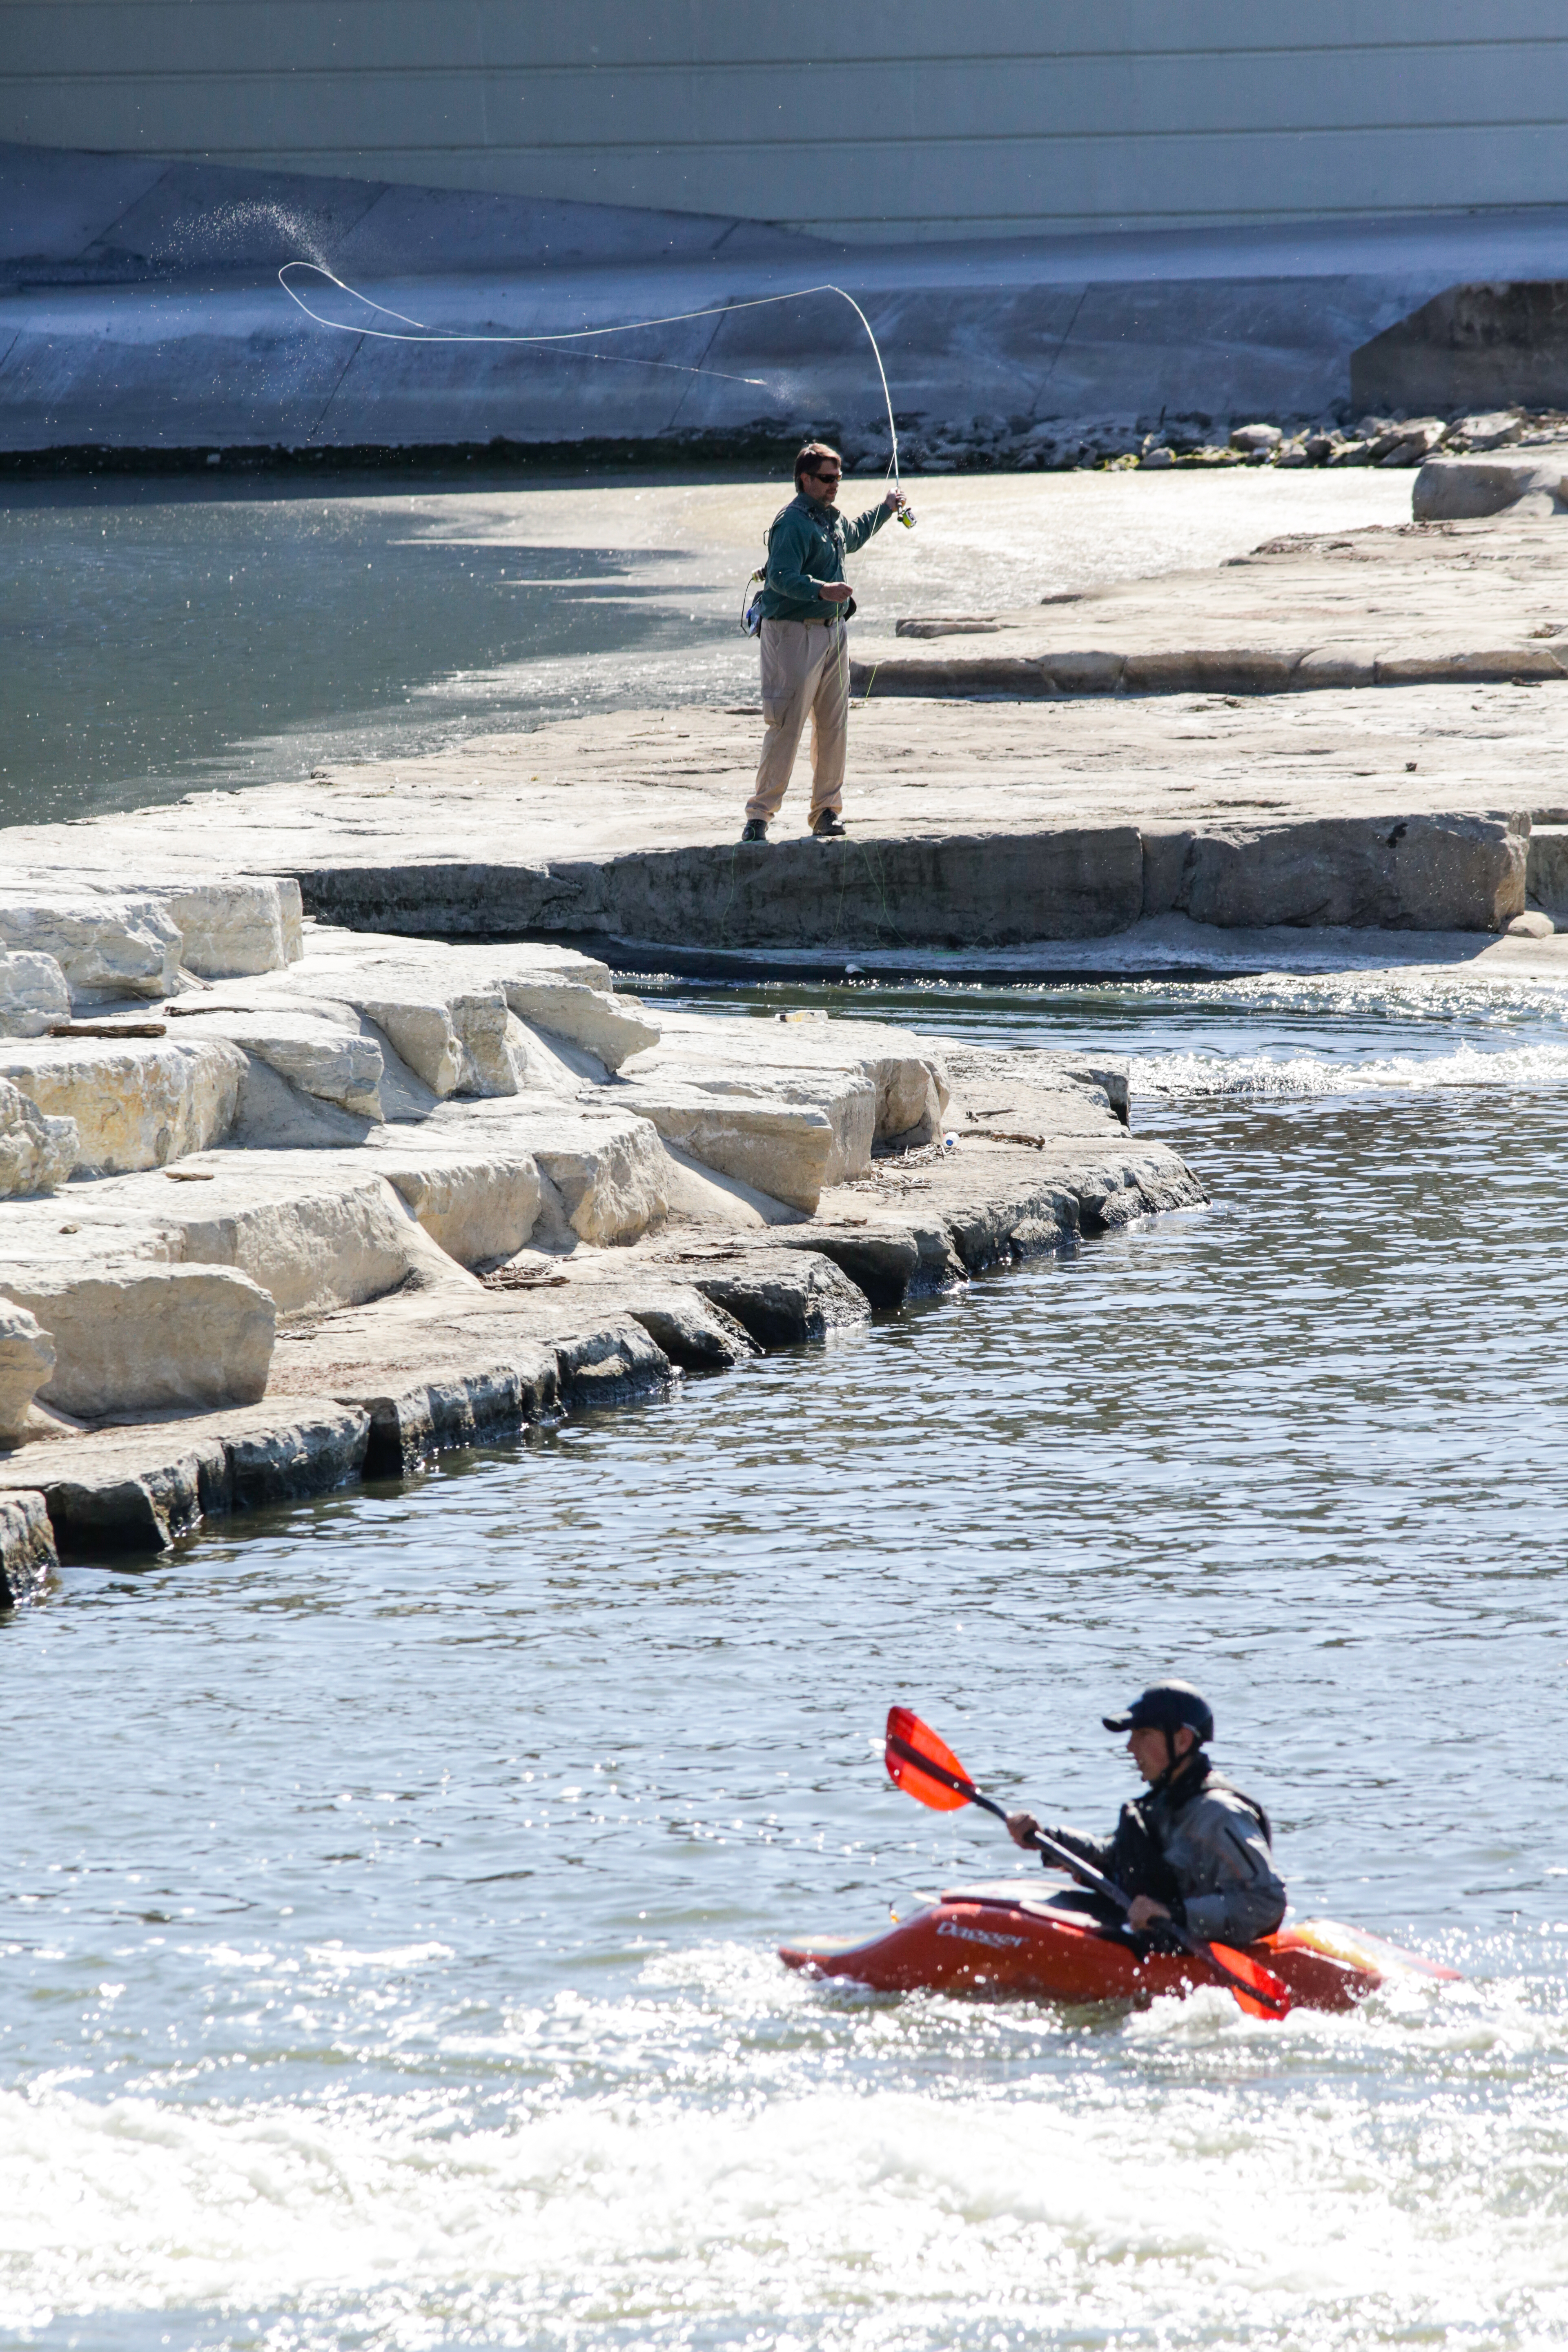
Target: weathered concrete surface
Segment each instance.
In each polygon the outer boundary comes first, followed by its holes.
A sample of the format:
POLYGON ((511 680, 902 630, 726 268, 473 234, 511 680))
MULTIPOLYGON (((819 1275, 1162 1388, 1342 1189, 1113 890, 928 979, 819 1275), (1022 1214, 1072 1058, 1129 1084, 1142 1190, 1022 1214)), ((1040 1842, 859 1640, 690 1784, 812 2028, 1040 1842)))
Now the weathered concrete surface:
MULTIPOLYGON (((0 446, 173 449, 614 442, 679 449, 710 437, 798 437, 803 395, 816 421, 874 438, 882 426, 878 383, 858 320, 832 298, 697 320, 662 332, 652 357, 706 373, 582 364, 534 346, 490 346, 479 365, 447 347, 359 340, 310 324, 275 282, 279 264, 308 254, 384 303, 447 331, 547 335, 837 282, 871 318, 910 442, 942 460, 953 431, 1026 446, 1037 421, 1204 413, 1229 418, 1318 414, 1351 395, 1352 353, 1457 281, 1549 276, 1562 265, 1562 215, 1552 208, 1409 220, 1352 218, 1276 226, 845 246, 751 221, 112 156, 10 148, 5 157, 15 227, 9 303, 15 340, 0 378, 0 446), (802 328, 810 338, 809 391, 801 386, 802 328), (63 172, 78 193, 63 205, 55 191, 63 172)), ((363 307, 340 297, 325 315, 362 325, 363 307)))
POLYGON ((1489 273, 1489 282, 1453 285, 1370 340, 1352 356, 1351 399, 1363 409, 1417 412, 1432 407, 1495 410, 1512 404, 1536 409, 1561 407, 1568 398, 1568 287, 1558 275, 1500 283, 1489 273))

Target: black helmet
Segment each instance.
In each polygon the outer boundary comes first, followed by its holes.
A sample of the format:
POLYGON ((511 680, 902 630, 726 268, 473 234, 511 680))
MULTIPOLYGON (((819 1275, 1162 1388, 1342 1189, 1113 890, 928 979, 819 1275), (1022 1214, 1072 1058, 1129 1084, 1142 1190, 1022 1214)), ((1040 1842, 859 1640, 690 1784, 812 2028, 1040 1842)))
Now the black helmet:
POLYGON ((1123 1714, 1102 1718, 1107 1730, 1117 1732, 1156 1727, 1170 1736, 1182 1727, 1191 1730, 1199 1745, 1214 1738, 1215 1719, 1208 1703, 1190 1683, 1173 1679, 1148 1686, 1123 1714))

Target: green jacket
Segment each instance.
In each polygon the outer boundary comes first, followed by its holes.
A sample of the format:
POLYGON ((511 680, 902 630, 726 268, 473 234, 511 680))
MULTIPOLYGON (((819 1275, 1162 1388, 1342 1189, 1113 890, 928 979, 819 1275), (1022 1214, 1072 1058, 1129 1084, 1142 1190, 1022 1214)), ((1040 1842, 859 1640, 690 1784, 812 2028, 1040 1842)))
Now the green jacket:
POLYGON ((819 583, 843 582, 845 554, 857 552, 888 520, 889 510, 883 502, 848 524, 834 507, 813 499, 802 490, 779 512, 768 532, 766 578, 759 602, 762 619, 826 619, 843 608, 823 602, 816 593, 819 583))

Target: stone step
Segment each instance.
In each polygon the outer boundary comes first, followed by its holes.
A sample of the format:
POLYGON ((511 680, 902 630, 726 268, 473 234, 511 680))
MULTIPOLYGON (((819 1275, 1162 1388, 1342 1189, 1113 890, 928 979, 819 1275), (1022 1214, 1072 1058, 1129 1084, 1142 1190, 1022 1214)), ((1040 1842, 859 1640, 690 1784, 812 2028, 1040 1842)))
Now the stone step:
POLYGON ((0 1076, 49 1117, 74 1120, 77 1131, 76 1169, 83 1174, 117 1175, 159 1168, 216 1144, 226 1135, 237 1113, 247 1060, 238 1045, 221 1038, 204 1040, 171 1035, 157 1039, 53 1038, 0 1038, 0 1076))
POLYGON ((34 1318, 54 1349, 55 1364, 31 1401, 76 1419, 91 1420, 112 1414, 200 1410, 256 1402, 265 1391, 279 1315, 272 1297, 246 1272, 228 1265, 163 1265, 107 1255, 97 1259, 8 1259, 0 1269, 0 1297, 34 1318))

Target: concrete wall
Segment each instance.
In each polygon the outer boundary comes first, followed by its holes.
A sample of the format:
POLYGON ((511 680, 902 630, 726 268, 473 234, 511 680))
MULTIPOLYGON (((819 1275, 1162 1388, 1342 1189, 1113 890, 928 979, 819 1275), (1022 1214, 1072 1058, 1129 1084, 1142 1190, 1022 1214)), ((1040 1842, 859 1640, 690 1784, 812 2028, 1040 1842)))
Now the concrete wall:
POLYGON ((801 12, 669 0, 0 0, 0 139, 765 219, 859 241, 1549 205, 1568 200, 1568 11, 1552 0, 1326 0, 1308 12, 1229 0, 1172 7, 1169 0, 858 0, 847 9, 801 12))

